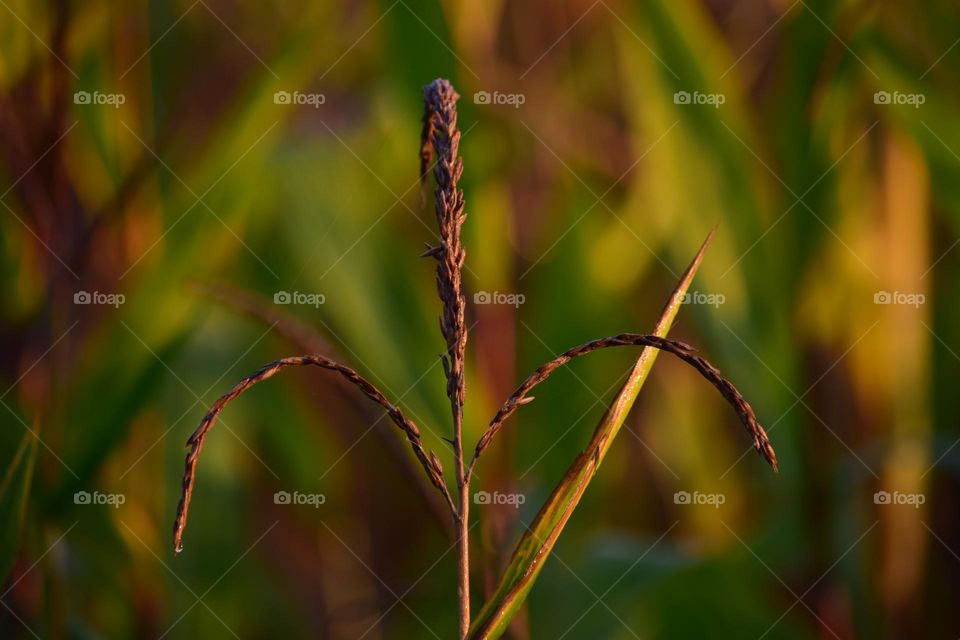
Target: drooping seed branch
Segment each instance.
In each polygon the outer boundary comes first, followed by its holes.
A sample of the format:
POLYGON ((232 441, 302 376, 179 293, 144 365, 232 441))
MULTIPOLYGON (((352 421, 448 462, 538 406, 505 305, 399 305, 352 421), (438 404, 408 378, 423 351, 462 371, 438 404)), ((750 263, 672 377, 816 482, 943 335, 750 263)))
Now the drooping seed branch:
MULTIPOLYGON (((336 347, 328 342, 324 336, 294 315, 263 298, 225 283, 197 282, 196 288, 227 308, 241 313, 271 327, 301 353, 321 354, 337 360, 340 356, 336 347)), ((453 528, 449 519, 450 511, 450 501, 438 500, 433 488, 423 481, 417 463, 411 460, 402 440, 390 431, 390 426, 377 424, 382 443, 387 447, 387 452, 396 462, 406 477, 414 483, 427 508, 446 533, 453 535, 453 528)), ((364 420, 371 424, 380 417, 378 409, 353 393, 349 382, 344 378, 336 376, 345 398, 364 420)))
POLYGON ((295 366, 315 366, 335 372, 357 387, 369 398, 384 408, 391 420, 402 430, 431 482, 444 496, 450 508, 454 509, 453 502, 444 482, 442 466, 435 454, 424 449, 418 427, 395 405, 389 402, 380 391, 353 369, 320 355, 306 355, 280 359, 267 364, 243 379, 214 403, 186 443, 190 449, 186 457, 181 493, 173 529, 175 551, 182 550, 182 538, 194 484, 198 460, 205 438, 219 415, 228 404, 256 384, 273 376, 285 368, 295 366))
POLYGON ((592 341, 570 349, 543 365, 528 376, 501 407, 478 442, 467 472, 469 477, 479 456, 485 451, 506 421, 519 406, 530 402, 533 398, 527 395, 534 387, 544 381, 553 371, 575 358, 603 348, 621 346, 639 346, 652 347, 672 354, 689 364, 718 389, 735 410, 753 440, 753 446, 776 472, 777 468, 776 456, 764 430, 757 420, 751 406, 733 385, 720 372, 688 345, 681 342, 652 335, 626 333, 592 341))

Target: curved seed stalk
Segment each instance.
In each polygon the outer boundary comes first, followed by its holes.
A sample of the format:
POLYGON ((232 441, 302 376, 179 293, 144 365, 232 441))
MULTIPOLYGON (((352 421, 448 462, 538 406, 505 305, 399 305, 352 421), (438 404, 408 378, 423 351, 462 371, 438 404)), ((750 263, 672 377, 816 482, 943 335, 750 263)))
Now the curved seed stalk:
POLYGON ((179 553, 182 549, 182 538, 192 494, 199 457, 205 438, 219 415, 228 404, 256 384, 273 376, 287 367, 311 365, 334 371, 361 390, 366 396, 384 408, 391 419, 405 434, 414 452, 434 486, 443 494, 450 508, 454 509, 452 499, 443 480, 443 472, 438 459, 432 452, 428 455, 423 447, 418 427, 403 414, 399 407, 390 403, 380 391, 353 369, 320 355, 305 355, 277 360, 266 365, 243 379, 215 402, 186 443, 190 450, 186 457, 181 493, 173 529, 174 549, 179 553))
MULTIPOLYGON (((340 357, 335 347, 328 342, 322 334, 287 311, 280 310, 269 301, 247 291, 223 283, 197 282, 195 286, 199 292, 209 295, 214 300, 229 309, 243 314, 273 328, 300 352, 325 355, 332 358, 340 357)), ((378 425, 377 431, 390 456, 409 480, 415 484, 417 492, 436 521, 453 540, 454 532, 447 503, 433 492, 433 488, 422 478, 415 462, 411 460, 401 439, 386 425, 378 425)), ((367 424, 374 424, 380 416, 375 407, 350 394, 347 398, 367 424)), ((345 390, 351 385, 343 377, 337 377, 341 389, 345 390)))
POLYGON ((690 365, 715 386, 736 411, 748 432, 752 436, 754 448, 764 457, 773 469, 777 470, 776 456, 765 432, 758 422, 750 405, 733 385, 714 367, 687 344, 653 335, 626 333, 592 341, 570 349, 537 369, 519 386, 499 410, 478 442, 468 470, 468 476, 480 456, 517 408, 533 399, 527 395, 534 387, 548 378, 551 373, 571 360, 603 348, 621 346, 644 346, 671 353, 690 365))

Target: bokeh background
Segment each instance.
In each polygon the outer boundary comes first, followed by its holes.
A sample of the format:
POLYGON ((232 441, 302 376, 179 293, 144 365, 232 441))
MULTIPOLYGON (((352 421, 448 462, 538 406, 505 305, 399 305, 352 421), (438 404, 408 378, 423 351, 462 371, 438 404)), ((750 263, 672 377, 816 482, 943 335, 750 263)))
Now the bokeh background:
MULTIPOLYGON (((427 444, 452 469, 432 261, 416 257, 437 232, 417 184, 422 85, 448 77, 460 91, 469 326, 467 440, 472 443, 504 397, 535 367, 571 345, 623 331, 646 331, 710 227, 720 225, 672 335, 697 345, 750 399, 779 453, 782 473, 774 476, 752 452, 734 413, 698 374, 664 355, 510 633, 513 638, 954 638, 959 635, 960 557, 958 412, 960 232, 959 21, 955 2, 572 0, 554 3, 366 1, 257 3, 220 0, 114 2, 0 1, 0 398, 2 638, 450 638, 455 630, 454 561, 445 519, 389 421, 322 372, 290 371, 258 387, 229 408, 205 446, 183 554, 173 555, 170 539, 186 439, 215 398, 264 362, 314 349, 337 355, 383 388, 423 426, 427 444), (275 504, 279 491, 324 496, 321 505, 275 504), (305 304, 274 304, 282 291, 305 304)), ((477 610, 522 530, 581 447, 632 365, 636 350, 594 354, 559 371, 518 414, 479 467, 475 490, 523 495, 524 504, 474 507, 474 606, 477 610)))

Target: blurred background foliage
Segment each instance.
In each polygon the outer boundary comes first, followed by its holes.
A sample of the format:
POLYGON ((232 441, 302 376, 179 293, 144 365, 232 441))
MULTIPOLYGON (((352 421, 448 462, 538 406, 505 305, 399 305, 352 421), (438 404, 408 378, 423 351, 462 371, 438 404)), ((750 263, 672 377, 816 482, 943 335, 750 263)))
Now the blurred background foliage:
MULTIPOLYGON (((206 0, 119 2, 4 0, 0 5, 0 311, 2 447, 0 635, 6 638, 232 637, 451 637, 455 624, 454 560, 445 523, 387 422, 321 372, 293 371, 259 387, 229 409, 207 445, 183 555, 174 557, 169 543, 186 438, 212 402, 248 371, 310 345, 337 354, 400 401, 451 470, 432 263, 415 257, 436 236, 432 211, 419 198, 416 155, 423 84, 443 75, 459 89, 466 205, 467 291, 523 294, 523 305, 469 305, 468 444, 524 375, 568 346, 621 331, 649 331, 672 286, 712 224, 721 225, 692 289, 724 303, 686 305, 673 335, 699 346, 750 398, 782 459, 776 478, 751 454, 733 413, 698 375, 665 356, 657 363, 625 430, 561 539, 511 637, 957 638, 960 559, 958 409, 960 180, 958 13, 955 2, 570 0, 556 3, 363 1, 258 3, 206 0), (274 504, 276 491, 325 494, 320 508, 274 504), (675 504, 678 491, 724 494, 721 508, 675 504), (271 304, 279 291, 324 294, 320 307, 271 304), (79 291, 123 294, 122 306, 74 304, 79 291), (921 506, 875 504, 877 491, 924 496, 921 506), (77 504, 76 492, 123 495, 121 506, 77 504), (523 105, 477 104, 475 92, 523 95, 523 105), (321 105, 276 104, 282 91, 324 95, 321 105), (676 92, 723 95, 723 105, 677 104, 676 92), (123 96, 122 105, 76 103, 75 92, 123 96), (922 296, 922 305, 874 304, 881 293, 922 296), (875 93, 923 97, 923 104, 885 104, 875 93)), ((637 355, 624 348, 573 363, 540 389, 480 465, 476 490, 524 493, 524 505, 474 508, 474 607, 478 609, 519 535, 590 433, 637 355)))

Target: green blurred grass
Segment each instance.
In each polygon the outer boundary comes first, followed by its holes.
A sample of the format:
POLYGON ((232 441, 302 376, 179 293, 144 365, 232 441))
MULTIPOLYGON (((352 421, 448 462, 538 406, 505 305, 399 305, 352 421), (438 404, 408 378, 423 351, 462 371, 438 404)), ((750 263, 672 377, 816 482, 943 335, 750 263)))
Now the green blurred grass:
MULTIPOLYGON (((451 469, 432 268, 415 255, 434 238, 432 212, 420 206, 416 181, 421 85, 448 76, 461 93, 469 291, 523 292, 520 309, 470 305, 468 442, 522 377, 559 351, 596 336, 649 329, 676 277, 710 225, 722 222, 694 288, 726 296, 725 305, 684 307, 676 335, 699 346, 750 398, 779 452, 782 474, 772 482, 751 458, 730 469, 746 445, 730 433, 735 417, 689 371, 660 361, 627 426, 532 593, 526 623, 532 637, 639 637, 760 636, 813 584, 817 585, 765 637, 829 636, 807 606, 843 638, 955 632, 957 521, 956 379, 960 339, 954 289, 960 208, 956 13, 951 4, 781 3, 749 11, 739 3, 569 2, 550 9, 499 3, 293 5, 270 9, 255 3, 72 4, 61 55, 77 78, 51 58, 57 4, 8 0, 0 26, 3 114, 3 184, 13 184, 0 226, 4 343, 2 460, 11 462, 28 424, 42 437, 7 605, 41 637, 158 637, 179 619, 169 637, 286 636, 357 637, 389 608, 372 637, 420 637, 453 629, 453 563, 443 535, 373 434, 354 442, 368 427, 320 376, 297 373, 267 383, 229 409, 205 453, 185 554, 173 558, 168 541, 186 438, 210 403, 245 373, 292 350, 276 333, 193 292, 195 281, 229 282, 270 299, 278 289, 323 292, 323 307, 293 309, 424 425, 426 442, 451 469), (69 104, 57 121, 57 81, 74 90, 125 93, 120 110, 69 104), (76 229, 92 222, 140 162, 149 167, 129 198, 83 243, 76 229), (322 510, 278 510, 270 498, 280 489, 325 492, 322 510), (924 510, 877 508, 873 491, 898 488, 926 493, 924 510), (724 509, 678 508, 671 495, 693 489, 725 493, 724 509), (78 289, 124 292, 127 302, 119 310, 74 306, 78 289), (275 90, 320 91, 327 102, 318 110, 273 104, 275 90), (119 510, 74 505, 75 491, 123 492, 128 500, 119 510), (923 292, 920 309, 872 305, 877 290, 923 292), (477 90, 524 93, 520 109, 472 104, 477 90), (676 105, 674 92, 723 92, 722 108, 676 105), (921 92, 923 107, 875 105, 875 91, 921 92), (37 226, 36 189, 57 201, 55 225, 37 226), (76 126, 28 175, 23 171, 56 140, 40 134, 76 126), (79 274, 75 281, 21 220, 79 274), (615 582, 617 586, 573 628, 569 627, 615 582), (877 528, 833 565, 874 522, 877 528)), ((546 384, 479 471, 479 489, 523 492, 529 498, 519 513, 478 510, 476 596, 588 436, 634 356, 610 352, 573 365, 546 384)), ((31 637, 5 609, 0 622, 3 637, 31 637)))

